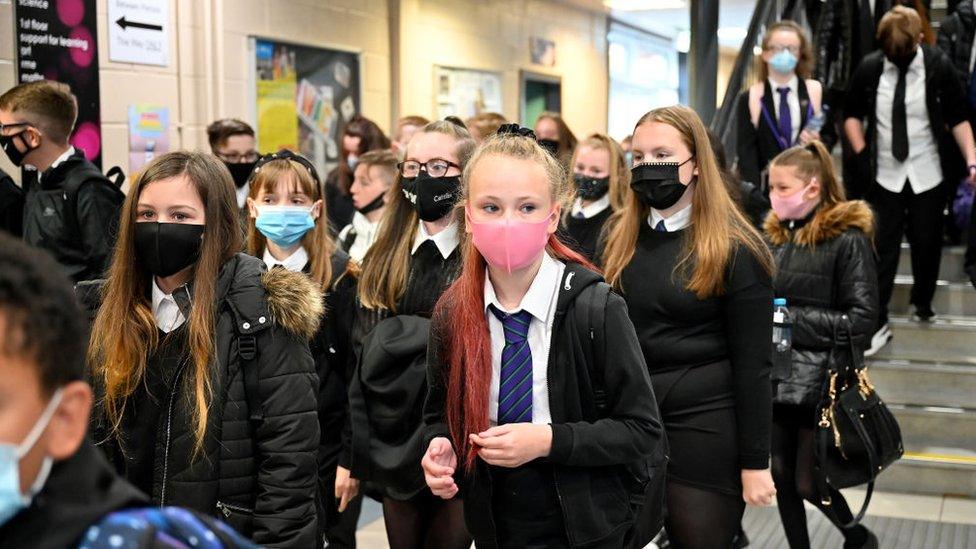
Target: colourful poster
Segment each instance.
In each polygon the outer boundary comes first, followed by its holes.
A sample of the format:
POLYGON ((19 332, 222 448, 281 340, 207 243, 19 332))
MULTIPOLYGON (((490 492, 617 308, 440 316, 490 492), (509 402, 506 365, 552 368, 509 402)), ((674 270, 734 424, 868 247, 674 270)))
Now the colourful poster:
POLYGON ((354 53, 281 43, 258 39, 255 44, 256 66, 257 136, 259 152, 268 153, 285 148, 299 152, 309 158, 324 177, 335 165, 340 157, 336 142, 341 142, 341 133, 345 123, 359 110, 359 57, 354 53))
POLYGON ((167 107, 148 104, 135 104, 128 107, 129 143, 129 173, 134 174, 141 171, 143 167, 155 157, 170 150, 169 135, 169 111, 167 107))

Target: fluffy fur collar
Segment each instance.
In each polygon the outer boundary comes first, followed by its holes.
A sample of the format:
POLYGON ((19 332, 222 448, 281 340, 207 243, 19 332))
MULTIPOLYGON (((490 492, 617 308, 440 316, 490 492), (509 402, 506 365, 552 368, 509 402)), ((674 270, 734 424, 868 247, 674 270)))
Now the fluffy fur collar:
POLYGON ((787 224, 781 222, 773 211, 768 212, 764 225, 764 231, 771 243, 775 245, 782 245, 791 241, 798 245, 812 247, 818 244, 835 238, 849 229, 859 229, 871 238, 874 232, 873 212, 866 202, 858 200, 853 200, 836 204, 829 207, 821 207, 807 223, 795 231, 790 231, 787 224))
POLYGON ((262 274, 261 281, 267 292, 268 309, 272 319, 279 325, 294 334, 310 339, 316 334, 324 309, 322 292, 304 273, 289 271, 283 268, 274 268, 262 274))

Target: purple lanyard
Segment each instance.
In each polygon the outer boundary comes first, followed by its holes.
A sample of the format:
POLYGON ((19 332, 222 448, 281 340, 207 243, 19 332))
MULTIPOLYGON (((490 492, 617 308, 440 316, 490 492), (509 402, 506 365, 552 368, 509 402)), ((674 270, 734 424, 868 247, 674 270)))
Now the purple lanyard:
MULTIPOLYGON (((773 134, 781 150, 787 150, 791 145, 791 141, 790 136, 782 136, 777 126, 774 122, 766 106, 765 102, 761 102, 761 112, 766 122, 773 134)), ((807 120, 813 117, 813 111, 812 104, 808 103, 807 108, 807 120)), ((792 141, 793 145, 798 144, 799 134, 796 141, 792 141)))

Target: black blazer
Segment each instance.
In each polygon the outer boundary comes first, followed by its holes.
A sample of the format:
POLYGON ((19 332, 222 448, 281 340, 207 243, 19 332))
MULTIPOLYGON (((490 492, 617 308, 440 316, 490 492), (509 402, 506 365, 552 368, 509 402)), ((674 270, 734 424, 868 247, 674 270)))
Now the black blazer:
MULTIPOLYGON (((956 181, 964 175, 965 167, 950 130, 959 124, 968 120, 968 100, 949 59, 940 49, 921 44, 925 73, 926 102, 930 125, 938 148, 944 181, 956 181)), ((878 84, 884 68, 884 54, 878 49, 865 57, 852 76, 846 99, 845 112, 847 118, 866 120, 865 139, 867 145, 858 157, 857 176, 871 185, 876 181, 877 137, 876 105, 878 84)))
MULTIPOLYGON (((764 83, 764 93, 762 99, 762 105, 769 117, 761 113, 756 127, 751 122, 751 115, 749 107, 749 88, 740 93, 737 108, 738 123, 737 144, 738 168, 742 179, 757 185, 761 183, 761 174, 771 160, 784 149, 777 140, 776 128, 769 125, 770 120, 779 127, 774 104, 776 97, 767 79, 764 83)), ((801 112, 800 128, 804 128, 810 117, 811 104, 805 80, 799 77, 797 90, 801 112)), ((790 139, 790 147, 795 143, 790 139)))

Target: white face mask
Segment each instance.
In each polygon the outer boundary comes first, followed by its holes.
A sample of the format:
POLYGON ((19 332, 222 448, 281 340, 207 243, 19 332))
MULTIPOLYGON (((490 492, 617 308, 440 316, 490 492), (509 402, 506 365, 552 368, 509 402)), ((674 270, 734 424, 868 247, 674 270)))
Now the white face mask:
POLYGON ((29 506, 34 496, 41 491, 49 475, 54 460, 47 455, 33 484, 26 494, 20 494, 20 484, 19 461, 31 450, 47 427, 57 408, 62 396, 62 389, 58 389, 55 393, 39 418, 23 441, 18 445, 7 443, 0 443, 0 525, 5 524, 18 513, 29 506))

